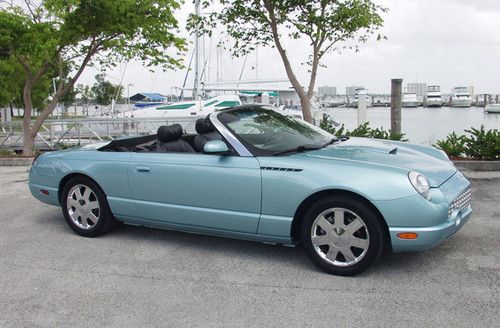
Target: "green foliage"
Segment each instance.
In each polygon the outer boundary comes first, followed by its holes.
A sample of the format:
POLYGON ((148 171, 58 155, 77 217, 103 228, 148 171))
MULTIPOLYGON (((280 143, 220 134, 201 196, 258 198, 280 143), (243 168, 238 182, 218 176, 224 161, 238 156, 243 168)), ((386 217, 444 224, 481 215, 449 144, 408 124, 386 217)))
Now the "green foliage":
POLYGON ((377 34, 378 41, 384 37, 377 33, 383 23, 381 15, 387 9, 368 0, 340 0, 334 1, 316 0, 201 0, 203 8, 210 8, 208 13, 202 16, 196 15, 190 15, 188 22, 188 29, 200 35, 206 34, 211 35, 216 30, 223 30, 228 37, 221 38, 220 45, 231 52, 234 57, 246 56, 258 46, 270 46, 276 48, 281 58, 287 75, 301 102, 304 121, 312 122, 313 118, 310 109, 310 104, 313 94, 319 67, 324 67, 323 59, 324 55, 332 51, 340 51, 347 48, 358 50, 358 44, 367 41, 369 37, 377 34), (305 89, 298 78, 289 58, 289 53, 294 50, 286 48, 287 39, 303 40, 302 44, 310 47, 308 56, 303 59, 302 65, 309 66, 308 84, 305 89))
POLYGON ((71 86, 71 87, 66 94, 61 97, 59 102, 63 104, 65 108, 67 108, 73 104, 75 102, 78 91, 74 86, 71 86))
POLYGON ((86 85, 79 84, 76 88, 77 95, 82 102, 82 103, 86 105, 92 102, 95 98, 95 96, 90 86, 86 85))
POLYGON ((62 142, 58 142, 56 145, 57 148, 61 150, 63 150, 70 149, 81 145, 79 143, 77 144, 67 144, 62 142))
POLYGON ((405 137, 405 133, 399 134, 391 134, 391 131, 383 129, 382 127, 373 129, 369 126, 369 122, 364 123, 351 131, 347 130, 343 124, 338 127, 334 126, 329 119, 322 119, 320 123, 320 127, 324 130, 338 137, 363 137, 370 138, 391 140, 402 141, 409 141, 403 137, 405 137))
POLYGON ((467 135, 465 141, 465 154, 469 157, 482 160, 500 160, 500 134, 497 129, 493 129, 486 131, 483 125, 478 129, 473 128, 464 131, 469 134, 467 135))
POLYGON ((95 76, 96 81, 91 89, 92 94, 96 103, 100 105, 108 105, 112 103, 112 99, 121 99, 123 91, 123 86, 119 85, 115 85, 110 82, 105 80, 105 74, 99 74, 95 76))
MULTIPOLYGON (((16 107, 23 107, 23 92, 25 81, 25 74, 20 64, 12 58, 8 58, 6 59, 0 59, 0 106, 6 106, 13 103, 16 107)), ((37 83, 34 87, 31 95, 33 107, 38 110, 42 110, 46 106, 48 98, 52 91, 52 85, 53 69, 37 83)))
POLYGON ((6 158, 4 157, 11 157, 15 156, 15 152, 11 151, 13 150, 8 149, 0 148, 0 158, 2 157, 6 158))
POLYGON ((446 152, 448 156, 455 157, 461 157, 465 156, 472 159, 481 160, 500 160, 500 132, 496 129, 486 130, 482 124, 479 129, 473 128, 465 130, 466 134, 458 136, 454 132, 450 134, 443 140, 438 140, 434 146, 446 152))
MULTIPOLYGON (((273 25, 286 33, 289 38, 296 39, 307 38, 316 48, 319 58, 329 51, 348 47, 357 49, 355 45, 339 45, 343 41, 354 40, 360 42, 365 42, 369 36, 375 34, 384 22, 381 15, 387 9, 368 0, 344 0, 334 1, 312 0, 293 0, 289 1, 275 0, 206 0, 201 2, 205 9, 215 5, 221 9, 202 16, 191 15, 188 21, 188 28, 201 34, 211 34, 218 27, 223 27, 230 37, 225 39, 223 45, 230 49, 235 57, 243 56, 254 50, 257 45, 266 46, 270 45, 274 46, 275 40, 273 33, 273 25)), ((383 38, 380 34, 377 38, 383 38)), ((309 60, 308 64, 312 64, 309 60)))
POLYGON ((466 139, 464 135, 459 136, 454 132, 449 134, 446 139, 442 140, 438 140, 434 146, 434 147, 438 148, 442 150, 450 157, 460 157, 465 151, 465 145, 466 139))
POLYGON ((41 102, 39 108, 42 109, 37 118, 25 132, 23 150, 28 156, 32 151, 35 137, 43 122, 55 108, 58 101, 67 94, 72 92, 73 86, 87 66, 99 65, 103 67, 115 66, 119 61, 140 60, 148 67, 159 66, 165 69, 181 67, 182 63, 179 57, 186 48, 185 40, 179 36, 178 23, 173 13, 180 5, 180 0, 64 0, 40 0, 35 3, 31 1, 24 1, 24 7, 11 5, 7 2, 0 2, 0 60, 9 60, 17 62, 22 69, 24 80, 23 87, 26 91, 21 99, 24 106, 24 121, 30 123, 33 109, 39 106, 35 103, 38 91, 41 102), (53 94, 51 87, 53 77, 57 77, 57 91, 53 94))
POLYGON ((21 67, 13 60, 9 58, 4 60, 0 59, 0 107, 6 106, 14 102, 14 99, 20 95, 18 87, 21 83, 20 79, 21 67))

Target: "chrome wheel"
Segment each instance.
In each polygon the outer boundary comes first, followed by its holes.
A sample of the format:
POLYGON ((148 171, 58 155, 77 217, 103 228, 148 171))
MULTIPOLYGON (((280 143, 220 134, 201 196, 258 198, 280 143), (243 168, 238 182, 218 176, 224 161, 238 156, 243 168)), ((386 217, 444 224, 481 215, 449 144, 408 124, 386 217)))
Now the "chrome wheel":
POLYGON ((87 230, 93 228, 99 220, 100 210, 99 202, 95 193, 90 187, 82 184, 78 184, 73 186, 68 193, 67 200, 67 213, 77 227, 87 230))
POLYGON ((330 208, 319 214, 314 221, 311 228, 311 239, 312 245, 319 256, 329 263, 338 266, 344 267, 353 265, 361 261, 366 254, 370 243, 369 233, 366 224, 356 213, 344 208, 330 208))

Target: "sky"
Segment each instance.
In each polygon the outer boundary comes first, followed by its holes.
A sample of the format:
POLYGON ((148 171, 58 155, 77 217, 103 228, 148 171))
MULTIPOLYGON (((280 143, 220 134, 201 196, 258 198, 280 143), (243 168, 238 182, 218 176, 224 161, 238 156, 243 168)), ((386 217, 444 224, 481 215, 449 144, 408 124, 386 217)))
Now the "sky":
MULTIPOLYGON (((338 93, 344 93, 347 85, 360 85, 368 89, 370 93, 390 93, 390 78, 403 78, 403 83, 418 82, 441 86, 442 93, 449 93, 454 86, 475 86, 475 93, 500 93, 500 0, 379 0, 374 1, 390 9, 383 17, 385 22, 381 32, 389 39, 378 42, 373 40, 361 45, 358 53, 347 51, 341 54, 331 53, 326 55, 323 62, 328 67, 320 69, 316 86, 328 85, 337 87, 338 93)), ((181 87, 187 70, 170 71, 164 72, 160 69, 150 72, 139 62, 119 63, 116 68, 107 72, 110 81, 116 83, 121 80, 123 85, 133 84, 129 86, 130 95, 139 92, 157 92, 169 95, 173 87, 181 87)), ((243 70, 242 79, 269 78, 286 78, 284 68, 276 49, 268 48, 260 48, 257 54, 249 55, 243 70), (257 71, 253 68, 258 65, 257 71)), ((285 40, 285 45, 296 73, 303 85, 308 83, 307 68, 299 64, 307 59, 310 49, 306 40, 285 40)), ((226 51, 222 56, 222 77, 226 80, 237 80, 243 66, 243 59, 233 60, 226 51)), ((210 70, 207 77, 214 81, 216 75, 215 44, 219 39, 205 40, 206 58, 210 52, 210 70), (210 43, 212 51, 208 51, 210 43)), ((191 1, 187 1, 177 13, 181 28, 185 26, 187 15, 194 10, 191 1)), ((85 84, 92 84, 97 70, 90 68, 85 71, 79 82, 85 84)), ((187 65, 191 50, 184 56, 187 65)), ((192 78, 188 78, 187 86, 192 86, 192 78)))

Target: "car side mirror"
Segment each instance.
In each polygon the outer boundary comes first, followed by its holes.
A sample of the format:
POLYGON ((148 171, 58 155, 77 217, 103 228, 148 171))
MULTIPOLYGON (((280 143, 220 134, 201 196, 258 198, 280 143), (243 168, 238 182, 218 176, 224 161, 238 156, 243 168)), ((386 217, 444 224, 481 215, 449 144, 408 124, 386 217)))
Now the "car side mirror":
POLYGON ((213 154, 218 154, 222 155, 230 153, 229 152, 228 145, 227 147, 226 143, 220 140, 212 140, 214 141, 210 141, 205 144, 203 149, 204 153, 213 154))

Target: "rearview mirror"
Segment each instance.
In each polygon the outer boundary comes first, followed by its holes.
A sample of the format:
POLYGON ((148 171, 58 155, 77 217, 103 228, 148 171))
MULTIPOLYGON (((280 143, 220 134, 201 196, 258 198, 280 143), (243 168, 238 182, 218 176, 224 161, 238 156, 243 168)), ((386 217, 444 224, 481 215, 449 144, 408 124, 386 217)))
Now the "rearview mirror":
POLYGON ((204 153, 215 154, 222 154, 229 153, 229 150, 227 146, 223 141, 217 140, 207 142, 204 146, 204 153))

